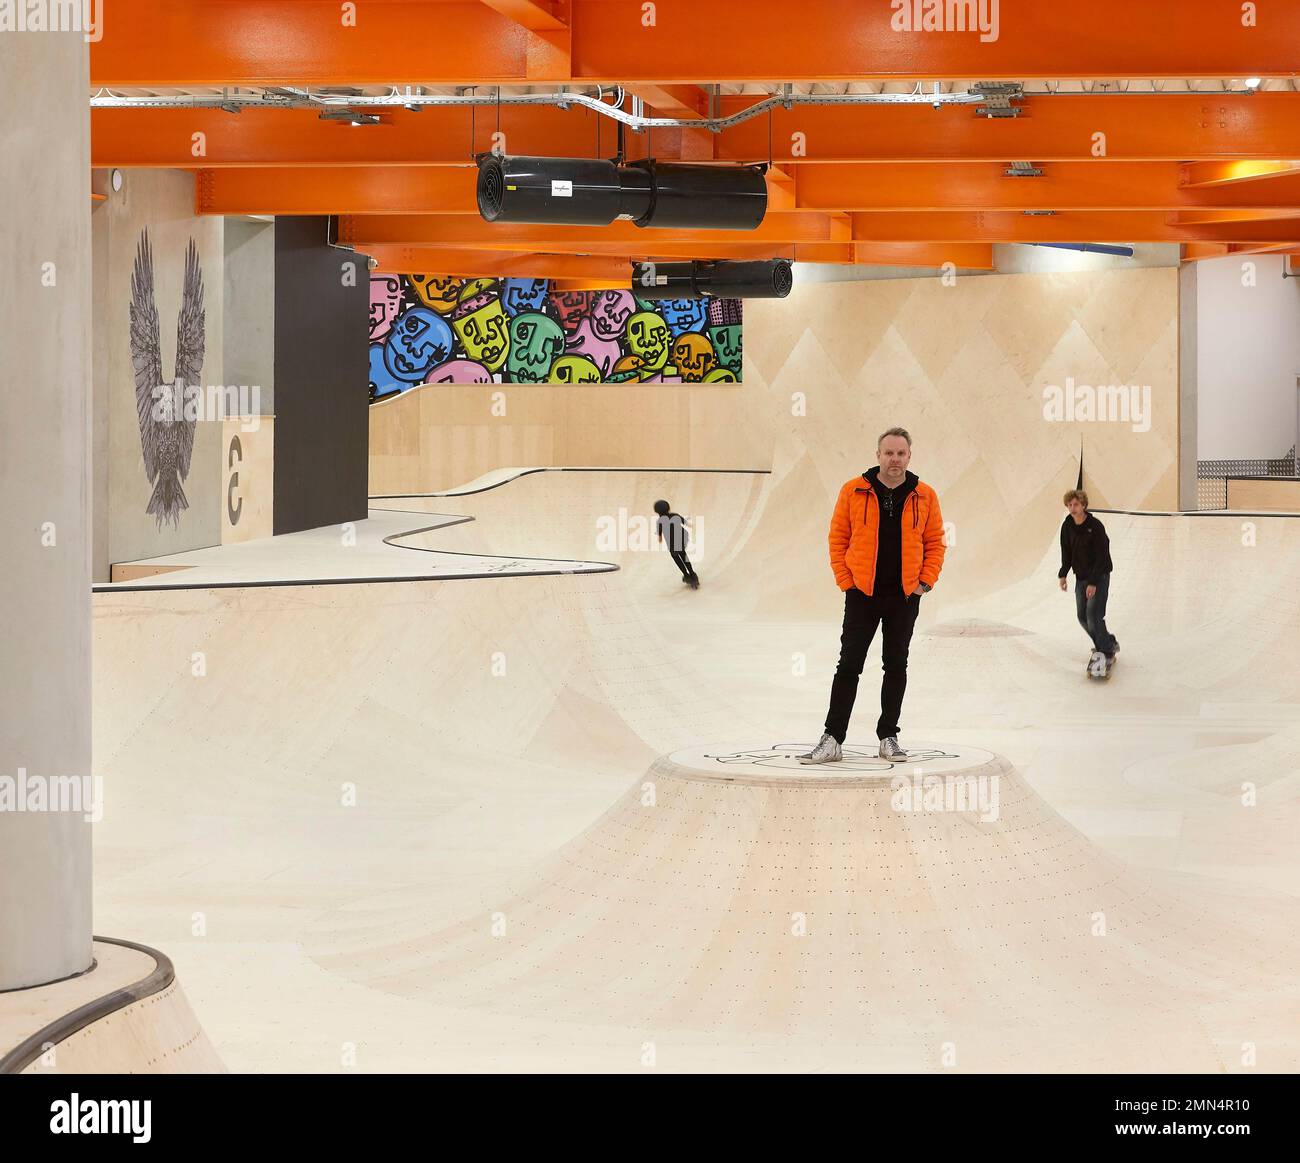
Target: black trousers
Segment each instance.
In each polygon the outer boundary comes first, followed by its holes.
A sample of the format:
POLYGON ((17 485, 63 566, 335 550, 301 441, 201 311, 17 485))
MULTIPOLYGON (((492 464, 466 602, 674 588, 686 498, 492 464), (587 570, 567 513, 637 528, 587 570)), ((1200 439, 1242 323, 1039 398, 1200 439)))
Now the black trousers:
POLYGON ((871 596, 851 587, 845 594, 845 607, 839 663, 832 685, 829 707, 824 730, 842 744, 845 739, 867 653, 878 627, 882 627, 882 665, 881 714, 877 724, 877 739, 883 739, 899 734, 899 719, 906 689, 909 647, 920 604, 920 595, 905 597, 900 589, 897 594, 871 596))
POLYGON ((691 563, 684 549, 680 550, 675 550, 670 548, 669 553, 681 572, 684 578, 691 578, 695 576, 695 572, 691 563))

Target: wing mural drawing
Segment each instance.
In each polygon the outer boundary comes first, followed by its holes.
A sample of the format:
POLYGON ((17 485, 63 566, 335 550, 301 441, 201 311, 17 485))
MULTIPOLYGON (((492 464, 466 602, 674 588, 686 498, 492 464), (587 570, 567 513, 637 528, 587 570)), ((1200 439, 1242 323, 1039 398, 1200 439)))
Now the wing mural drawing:
POLYGON ((146 478, 154 487, 146 511, 155 516, 159 528, 165 520, 178 528, 181 511, 189 507, 182 483, 189 474, 197 416, 187 407, 192 389, 199 388, 205 348, 205 313, 202 274, 195 242, 190 238, 186 253, 182 300, 178 319, 174 376, 165 383, 162 372, 159 317, 155 300, 153 256, 148 234, 145 230, 140 238, 132 274, 130 312, 130 345, 136 392, 137 413, 146 478))

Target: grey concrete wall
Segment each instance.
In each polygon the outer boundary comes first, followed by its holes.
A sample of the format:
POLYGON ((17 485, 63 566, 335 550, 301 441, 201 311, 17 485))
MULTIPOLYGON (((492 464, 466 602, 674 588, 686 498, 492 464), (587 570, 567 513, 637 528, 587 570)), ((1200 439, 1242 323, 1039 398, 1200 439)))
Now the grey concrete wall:
POLYGON ((182 171, 126 170, 121 191, 112 192, 95 213, 97 228, 108 231, 103 271, 98 271, 94 321, 97 346, 106 352, 108 418, 108 560, 113 563, 219 544, 222 489, 221 446, 222 420, 207 418, 196 422, 189 473, 181 482, 188 506, 180 511, 174 524, 147 512, 154 488, 145 471, 130 340, 130 314, 132 273, 142 232, 147 229, 153 253, 154 299, 159 317, 162 377, 169 382, 174 373, 187 244, 195 240, 204 284, 205 347, 200 379, 204 387, 224 385, 223 286, 224 271, 223 218, 194 215, 193 175, 182 171))
POLYGON ((33 810, 27 791, 55 778, 90 777, 90 505, 89 450, 91 249, 89 195, 88 53, 80 33, 0 33, 0 221, 6 270, 0 288, 0 427, 2 435, 0 527, 0 599, 4 612, 4 637, 0 655, 0 782, 0 951, 0 990, 50 982, 88 969, 92 961, 91 827, 80 810, 33 810))
POLYGON ((273 222, 262 222, 230 217, 224 223, 224 374, 229 385, 260 387, 260 415, 271 415, 274 411, 274 368, 275 226, 273 222))

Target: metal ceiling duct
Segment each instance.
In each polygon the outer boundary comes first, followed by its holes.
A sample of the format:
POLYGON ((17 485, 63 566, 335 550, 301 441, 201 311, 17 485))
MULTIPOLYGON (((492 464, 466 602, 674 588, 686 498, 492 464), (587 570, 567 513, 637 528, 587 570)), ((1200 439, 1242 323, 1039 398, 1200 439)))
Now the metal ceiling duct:
POLYGON ((763 166, 697 165, 640 160, 622 165, 603 159, 526 157, 489 154, 479 158, 477 198, 480 215, 489 222, 602 226, 622 218, 640 227, 691 229, 754 230, 763 220, 768 203, 763 166))
POLYGON ((783 298, 789 295, 793 282, 791 261, 784 259, 753 261, 706 261, 659 263, 633 263, 631 290, 642 299, 729 298, 783 298))

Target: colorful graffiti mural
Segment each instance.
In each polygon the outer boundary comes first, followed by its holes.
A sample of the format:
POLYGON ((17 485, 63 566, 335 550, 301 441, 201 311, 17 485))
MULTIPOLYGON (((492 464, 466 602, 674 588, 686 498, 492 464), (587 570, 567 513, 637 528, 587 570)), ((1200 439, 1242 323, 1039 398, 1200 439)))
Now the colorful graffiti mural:
POLYGON ((553 289, 546 279, 379 275, 370 278, 369 383, 371 401, 427 383, 641 382, 646 383, 739 382, 742 368, 742 305, 740 300, 642 300, 629 290, 575 291, 553 289))

